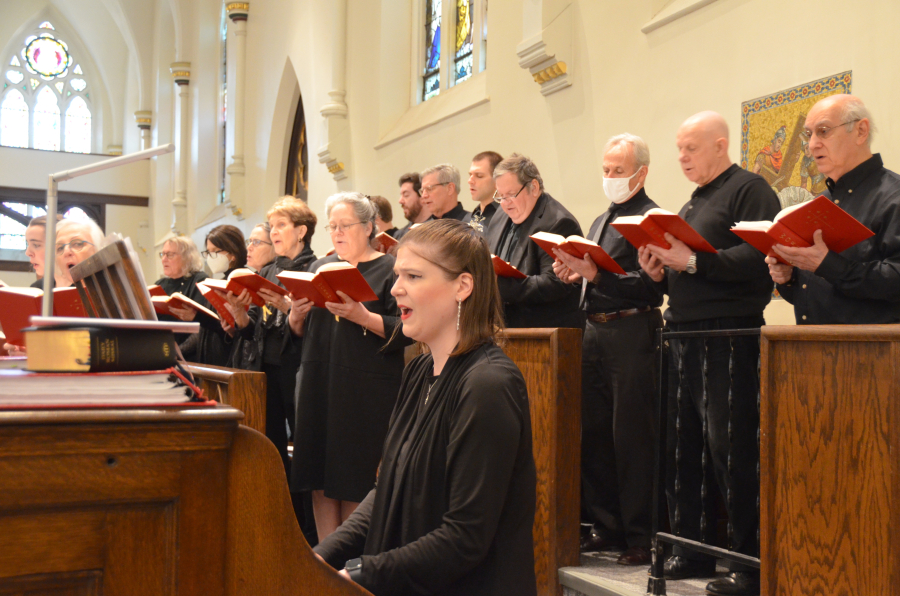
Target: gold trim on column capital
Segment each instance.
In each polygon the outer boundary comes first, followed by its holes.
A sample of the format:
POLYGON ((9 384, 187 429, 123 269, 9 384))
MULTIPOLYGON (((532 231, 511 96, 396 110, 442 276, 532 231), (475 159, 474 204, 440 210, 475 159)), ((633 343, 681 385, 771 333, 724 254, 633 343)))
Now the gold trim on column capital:
POLYGON ((558 62, 536 73, 533 76, 535 82, 541 84, 567 73, 567 66, 565 62, 558 62))
POLYGON ((177 62, 170 65, 170 69, 174 82, 178 85, 186 85, 190 83, 191 69, 191 62, 177 62))
POLYGON ((239 21, 241 20, 246 21, 248 17, 249 7, 250 6, 249 2, 232 2, 227 4, 225 7, 229 17, 234 21, 239 21))
POLYGON ((338 172, 340 172, 344 170, 344 165, 341 161, 328 167, 328 169, 329 173, 334 174, 338 172))

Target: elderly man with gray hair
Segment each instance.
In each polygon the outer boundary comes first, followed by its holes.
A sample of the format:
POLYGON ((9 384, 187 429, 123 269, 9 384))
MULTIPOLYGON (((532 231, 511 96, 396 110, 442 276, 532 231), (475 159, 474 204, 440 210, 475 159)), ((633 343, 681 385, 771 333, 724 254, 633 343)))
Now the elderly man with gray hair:
POLYGON ((451 164, 439 164, 426 169, 421 174, 421 186, 419 193, 422 198, 422 205, 430 210, 434 219, 454 219, 462 221, 469 215, 458 199, 460 184, 460 174, 458 169, 451 164))
POLYGON ((609 207, 592 224, 588 238, 601 246, 626 271, 624 275, 598 269, 588 254, 582 260, 557 250, 554 270, 561 280, 582 286, 581 307, 587 314, 582 353, 582 551, 596 551, 626 548, 616 562, 625 565, 647 564, 650 560, 652 494, 654 463, 653 439, 657 429, 654 407, 657 390, 656 333, 662 322, 660 311, 662 291, 641 273, 637 250, 609 224, 619 217, 641 215, 658 206, 647 196, 644 187, 650 163, 649 149, 642 138, 625 132, 610 138, 605 147, 602 164, 604 192, 610 201, 609 207))
POLYGON ((849 95, 833 95, 815 104, 808 114, 802 136, 809 144, 809 150, 820 172, 826 176, 827 196, 846 211, 875 232, 875 236, 840 253, 833 252, 825 245, 820 231, 815 234, 813 247, 798 248, 776 245, 774 251, 790 264, 781 264, 773 257, 766 258, 771 275, 783 297, 793 305, 797 324, 883 324, 900 322, 900 176, 884 167, 880 154, 873 154, 870 147, 874 128, 870 114, 860 99, 849 95))

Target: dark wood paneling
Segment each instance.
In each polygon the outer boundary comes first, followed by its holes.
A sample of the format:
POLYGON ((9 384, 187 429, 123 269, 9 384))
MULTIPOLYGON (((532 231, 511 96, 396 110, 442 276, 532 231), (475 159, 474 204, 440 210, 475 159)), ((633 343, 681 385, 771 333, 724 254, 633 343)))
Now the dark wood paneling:
MULTIPOLYGON (((149 206, 149 197, 79 192, 74 191, 58 190, 58 203, 109 205, 121 205, 145 207, 149 206)), ((46 205, 46 189, 39 189, 21 188, 0 186, 0 201, 7 202, 13 202, 28 203, 42 206, 46 205)))

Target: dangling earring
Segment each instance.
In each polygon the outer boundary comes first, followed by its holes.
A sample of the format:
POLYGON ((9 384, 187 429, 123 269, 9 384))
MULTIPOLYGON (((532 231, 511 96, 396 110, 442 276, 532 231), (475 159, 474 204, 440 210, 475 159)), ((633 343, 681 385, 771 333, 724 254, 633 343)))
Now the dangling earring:
POLYGON ((456 330, 458 331, 460 330, 460 326, 461 310, 462 300, 458 298, 458 306, 457 321, 456 330))

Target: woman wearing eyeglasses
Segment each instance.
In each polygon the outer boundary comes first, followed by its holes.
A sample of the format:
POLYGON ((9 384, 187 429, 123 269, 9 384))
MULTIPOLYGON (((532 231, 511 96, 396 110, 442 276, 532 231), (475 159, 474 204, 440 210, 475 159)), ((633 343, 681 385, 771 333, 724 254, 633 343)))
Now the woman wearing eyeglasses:
MULTIPOLYGON (((259 293, 268 302, 264 307, 250 306, 249 294, 245 291, 239 296, 228 293, 229 308, 234 315, 240 338, 248 345, 242 348, 236 367, 265 372, 267 380, 266 434, 281 454, 286 471, 291 467, 287 455, 288 436, 285 424, 293 433, 294 415, 294 392, 300 357, 301 342, 292 336, 286 322, 292 303, 284 296, 263 290, 259 293)), ((303 201, 292 196, 285 196, 274 204, 267 214, 271 247, 277 256, 274 261, 261 269, 259 274, 275 284, 282 285, 276 276, 283 271, 305 271, 316 258, 309 244, 314 233, 317 222, 316 216, 303 201)))
MULTIPOLYGON (((203 261, 196 245, 190 237, 184 236, 175 236, 165 242, 159 256, 161 260, 163 276, 154 283, 159 286, 169 295, 178 292, 207 307, 209 305, 197 287, 197 283, 207 278, 207 274, 203 270, 203 261)), ((187 359, 196 359, 196 353, 195 340, 191 340, 191 334, 176 334, 176 339, 187 359), (192 343, 186 345, 187 340, 192 343)), ((180 309, 171 308, 175 318, 191 321, 196 312, 191 308, 180 309)), ((159 315, 164 321, 171 315, 159 315)))
POLYGON ((57 287, 65 287, 73 285, 73 281, 69 273, 70 269, 96 253, 100 246, 104 234, 97 224, 89 220, 85 222, 66 219, 57 223, 56 246, 57 287))
POLYGON ((270 237, 270 224, 267 222, 256 225, 251 232, 246 242, 247 252, 247 267, 256 272, 260 271, 275 259, 276 255, 270 237))
POLYGON ((403 367, 403 348, 406 342, 400 338, 388 341, 399 322, 397 303, 390 291, 395 279, 393 271, 394 257, 372 249, 369 243, 376 233, 376 209, 372 202, 360 193, 339 193, 328 198, 325 205, 329 231, 336 254, 317 260, 308 271, 314 272, 324 265, 341 261, 357 267, 379 299, 359 304, 341 292, 342 303, 326 303, 326 308, 315 307, 305 298, 293 302, 289 319, 291 330, 303 339, 302 359, 297 377, 295 437, 290 487, 296 491, 311 491, 317 531, 320 540, 334 531, 353 511, 374 485, 381 448, 398 391, 403 367))

